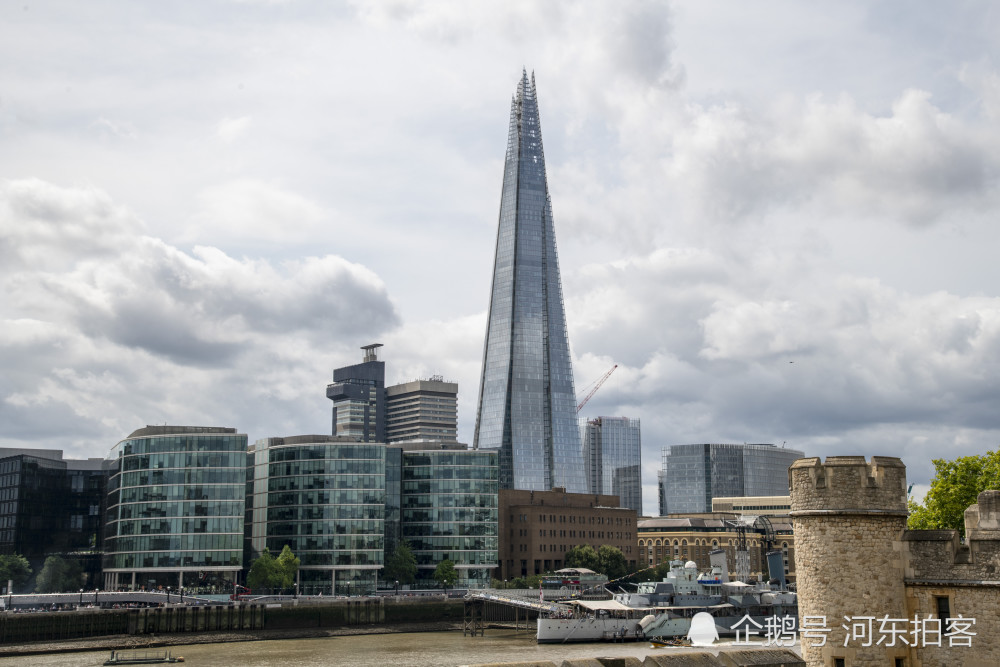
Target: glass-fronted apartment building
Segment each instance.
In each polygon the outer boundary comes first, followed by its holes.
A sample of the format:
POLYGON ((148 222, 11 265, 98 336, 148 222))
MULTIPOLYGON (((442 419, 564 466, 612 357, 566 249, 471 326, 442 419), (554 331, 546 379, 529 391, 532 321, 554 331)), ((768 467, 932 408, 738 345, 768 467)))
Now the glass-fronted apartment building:
POLYGON ((417 563, 417 585, 432 585, 434 570, 442 560, 451 559, 459 575, 457 587, 483 587, 489 584, 492 571, 498 563, 498 452, 488 450, 470 450, 461 445, 437 443, 437 449, 430 449, 429 443, 407 443, 400 448, 400 538, 409 543, 417 563))
POLYGON ((660 485, 661 515, 712 512, 712 498, 739 496, 779 496, 789 494, 787 470, 793 461, 804 456, 802 451, 767 444, 690 444, 663 447, 662 469, 659 478, 660 485))
MULTIPOLYGON (((63 450, 0 448, 0 554, 21 554, 28 560, 35 575, 39 572, 48 556, 56 556, 77 563, 82 571, 81 586, 99 587, 102 523, 101 506, 104 499, 103 459, 63 459, 63 450)), ((0 585, 7 588, 4 580, 0 585)))
POLYGON ((581 436, 583 441, 584 465, 590 493, 617 496, 620 501, 620 506, 636 510, 637 514, 642 515, 641 462, 641 437, 640 420, 626 417, 599 417, 595 419, 580 419, 581 436))
POLYGON ((535 83, 524 73, 512 103, 499 218, 494 267, 473 448, 499 450, 500 488, 544 491, 562 486, 572 493, 586 493, 573 376, 562 295, 551 202, 549 197, 535 83))
POLYGON ((301 594, 345 595, 374 593, 379 571, 384 565, 386 486, 386 448, 385 444, 358 442, 355 438, 320 435, 259 439, 250 450, 247 487, 247 516, 252 526, 247 565, 266 548, 276 557, 287 543, 300 561, 298 589, 301 594))
POLYGON ((243 547, 247 436, 232 428, 183 426, 149 426, 139 429, 114 446, 104 462, 108 478, 104 542, 104 589, 168 589, 228 591, 237 580, 243 565, 243 547))

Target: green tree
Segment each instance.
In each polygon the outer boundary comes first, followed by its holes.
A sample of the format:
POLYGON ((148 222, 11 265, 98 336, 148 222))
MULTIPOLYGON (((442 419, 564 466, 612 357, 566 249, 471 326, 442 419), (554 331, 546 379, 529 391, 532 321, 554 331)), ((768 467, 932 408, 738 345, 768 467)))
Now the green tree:
POLYGON ((953 460, 937 459, 933 460, 936 472, 923 503, 908 502, 910 514, 907 526, 911 529, 957 529, 964 538, 964 512, 970 506, 976 503, 979 492, 991 489, 1000 489, 1000 451, 989 451, 981 456, 967 456, 953 460))
POLYGON ((408 541, 401 541, 397 546, 392 554, 387 560, 384 571, 384 578, 388 581, 397 581, 402 584, 411 584, 415 582, 417 571, 417 566, 415 557, 408 541))
POLYGON ((296 557, 287 543, 279 555, 275 560, 278 587, 285 589, 291 588, 296 579, 300 564, 300 558, 296 557))
POLYGON ((8 581, 12 580, 15 586, 21 585, 29 578, 32 573, 32 569, 27 559, 23 556, 19 554, 6 554, 0 556, 0 586, 6 587, 8 581))
POLYGON ((58 556, 49 556, 45 561, 36 579, 35 590, 40 593, 72 592, 78 590, 82 584, 83 572, 79 564, 75 561, 64 559, 58 556))
POLYGON ((590 545, 582 545, 574 547, 567 551, 564 560, 564 566, 568 568, 585 568, 590 569, 596 572, 600 567, 600 559, 597 551, 590 545))
POLYGON ((458 578, 458 574, 453 562, 449 559, 444 559, 437 566, 433 574, 433 578, 447 591, 449 587, 453 586, 458 578))
POLYGON ((598 558, 599 564, 597 570, 607 576, 609 580, 614 580, 624 576, 628 573, 628 569, 626 560, 622 552, 619 548, 609 545, 600 545, 598 552, 598 558))
POLYGON ((261 555, 256 559, 253 562, 247 576, 247 583, 248 587, 254 590, 270 589, 276 587, 281 583, 277 573, 277 565, 274 558, 266 547, 261 555))

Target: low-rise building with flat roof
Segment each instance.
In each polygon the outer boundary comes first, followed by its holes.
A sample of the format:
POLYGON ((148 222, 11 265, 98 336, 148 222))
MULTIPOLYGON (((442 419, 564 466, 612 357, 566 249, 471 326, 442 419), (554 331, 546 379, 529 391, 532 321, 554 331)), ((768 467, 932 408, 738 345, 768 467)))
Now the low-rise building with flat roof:
POLYGON ((791 499, 789 495, 781 496, 752 496, 730 497, 717 497, 712 499, 712 512, 724 512, 744 515, 767 516, 788 516, 791 505, 791 499))
MULTIPOLYGON (((638 556, 642 567, 652 567, 677 559, 694 561, 700 569, 708 570, 711 566, 709 555, 713 550, 725 549, 730 574, 737 571, 736 553, 739 546, 740 532, 737 526, 741 522, 740 515, 729 513, 705 513, 639 519, 638 524, 638 556)), ((744 534, 750 557, 750 573, 762 577, 767 571, 766 551, 781 551, 787 579, 794 580, 794 538, 790 519, 786 517, 766 517, 773 532, 773 543, 767 549, 763 520, 748 522, 744 534)))
POLYGON ((621 549, 628 566, 635 566, 638 558, 636 546, 636 513, 634 509, 621 507, 619 498, 613 495, 581 494, 567 493, 563 488, 555 488, 549 491, 501 490, 499 495, 500 555, 500 567, 497 579, 505 580, 556 571, 563 567, 566 552, 576 546, 589 545, 596 549, 605 544, 621 549))

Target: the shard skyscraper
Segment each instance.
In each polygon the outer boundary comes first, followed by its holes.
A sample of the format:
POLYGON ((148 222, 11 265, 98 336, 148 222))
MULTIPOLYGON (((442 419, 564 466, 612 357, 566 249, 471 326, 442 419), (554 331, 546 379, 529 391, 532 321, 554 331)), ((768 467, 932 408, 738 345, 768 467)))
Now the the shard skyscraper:
POLYGON ((550 198, 548 192, 534 76, 529 80, 525 71, 512 103, 489 314, 473 447, 500 449, 500 488, 534 490, 565 487, 568 492, 587 492, 580 437, 576 417, 576 402, 561 287, 550 198))

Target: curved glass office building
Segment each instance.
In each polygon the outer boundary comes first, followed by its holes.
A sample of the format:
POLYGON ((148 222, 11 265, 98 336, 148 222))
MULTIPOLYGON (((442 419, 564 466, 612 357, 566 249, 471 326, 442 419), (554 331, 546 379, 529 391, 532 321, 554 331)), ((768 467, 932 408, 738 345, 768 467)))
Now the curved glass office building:
POLYGON ((105 462, 108 480, 104 567, 106 590, 164 588, 221 592, 231 590, 242 568, 247 436, 229 427, 149 426, 139 429, 113 447, 105 462))
POLYGON ((492 571, 497 566, 498 546, 498 452, 487 450, 444 449, 442 450, 402 451, 401 512, 401 537, 409 543, 418 566, 418 586, 433 579, 433 571, 442 560, 449 559, 455 564, 459 577, 456 586, 481 587, 489 585, 492 571))
POLYGON ((305 435, 258 440, 251 448, 252 477, 248 479, 247 514, 252 522, 252 534, 247 557, 252 561, 266 548, 276 557, 286 543, 300 560, 298 591, 304 594, 361 594, 374 592, 378 571, 384 564, 386 486, 385 477, 385 444, 359 442, 345 436, 305 435))

